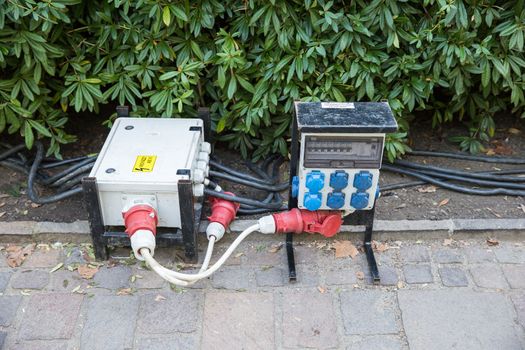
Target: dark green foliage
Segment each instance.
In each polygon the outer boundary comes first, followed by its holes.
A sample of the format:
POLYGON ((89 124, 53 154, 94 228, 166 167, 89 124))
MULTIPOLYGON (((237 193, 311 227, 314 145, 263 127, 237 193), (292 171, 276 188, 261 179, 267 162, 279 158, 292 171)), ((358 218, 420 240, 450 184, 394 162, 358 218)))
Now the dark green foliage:
POLYGON ((386 148, 390 160, 404 152, 408 120, 412 112, 423 111, 432 116, 435 125, 457 118, 469 123, 470 134, 458 140, 463 148, 475 151, 495 132, 494 113, 509 109, 523 114, 525 61, 523 52, 525 25, 523 1, 404 0, 344 1, 269 1, 265 0, 225 1, 211 0, 189 1, 109 0, 101 1, 59 0, 0 0, 0 131, 21 132, 30 148, 36 136, 51 138, 50 154, 59 152, 59 144, 74 139, 63 132, 68 110, 97 112, 100 105, 112 101, 132 105, 134 115, 182 116, 195 115, 196 106, 210 105, 216 119, 216 128, 222 138, 246 156, 250 153, 259 158, 271 152, 287 153, 287 136, 294 100, 317 101, 388 100, 402 127, 400 133, 389 136, 386 148))

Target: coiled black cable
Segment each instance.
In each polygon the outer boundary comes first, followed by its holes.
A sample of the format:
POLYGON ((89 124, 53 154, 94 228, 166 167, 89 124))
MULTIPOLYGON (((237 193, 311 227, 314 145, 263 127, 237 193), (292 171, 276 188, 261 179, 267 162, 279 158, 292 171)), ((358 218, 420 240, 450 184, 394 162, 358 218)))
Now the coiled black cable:
POLYGON ((521 196, 525 196, 525 191, 519 190, 518 189, 514 190, 506 188, 495 188, 485 189, 471 188, 455 184, 450 183, 446 181, 440 180, 428 175, 412 170, 406 169, 392 165, 387 164, 383 164, 382 169, 415 177, 425 181, 426 182, 454 191, 459 192, 476 195, 501 195, 521 196))
POLYGON ((465 160, 484 162, 490 163, 509 164, 516 164, 521 165, 525 164, 525 159, 519 158, 510 158, 495 156, 477 156, 461 153, 442 152, 428 151, 417 150, 413 150, 406 153, 408 155, 421 156, 442 157, 465 160))

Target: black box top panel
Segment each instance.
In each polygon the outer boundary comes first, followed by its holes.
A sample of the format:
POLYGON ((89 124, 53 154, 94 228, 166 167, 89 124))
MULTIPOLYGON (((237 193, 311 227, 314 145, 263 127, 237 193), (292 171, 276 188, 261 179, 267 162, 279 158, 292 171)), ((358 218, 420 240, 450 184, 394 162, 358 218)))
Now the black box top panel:
POLYGON ((298 127, 301 132, 334 133, 388 133, 397 131, 398 127, 397 123, 387 102, 347 102, 343 103, 335 102, 295 102, 295 109, 298 127))

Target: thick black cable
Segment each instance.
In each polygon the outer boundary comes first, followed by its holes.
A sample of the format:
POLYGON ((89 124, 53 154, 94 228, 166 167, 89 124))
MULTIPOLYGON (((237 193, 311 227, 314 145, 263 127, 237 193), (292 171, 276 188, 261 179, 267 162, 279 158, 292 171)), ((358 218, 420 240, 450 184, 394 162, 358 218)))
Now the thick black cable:
POLYGON ((240 178, 229 174, 218 172, 210 169, 209 173, 212 177, 221 179, 240 184, 250 187, 265 191, 275 192, 279 192, 285 190, 289 185, 288 183, 276 184, 277 185, 266 184, 262 184, 251 180, 240 178))
POLYGON ((25 146, 24 144, 20 144, 18 145, 13 147, 4 152, 0 153, 0 160, 2 160, 16 153, 25 148, 25 146))
POLYGON ((393 165, 398 166, 406 167, 419 170, 427 170, 445 173, 447 174, 484 180, 492 180, 502 182, 525 182, 525 177, 508 176, 504 176, 486 173, 482 172, 480 173, 474 172, 470 172, 459 170, 417 163, 401 160, 396 160, 393 165))
POLYGON ((262 179, 258 178, 246 173, 238 171, 213 160, 210 160, 210 168, 215 168, 225 173, 238 178, 242 178, 248 180, 263 184, 272 185, 272 184, 262 179))
MULTIPOLYGON (((525 190, 525 185, 516 183, 508 182, 503 182, 484 180, 476 179, 465 177, 457 176, 435 171, 425 170, 418 170, 419 173, 439 178, 455 181, 469 183, 478 186, 486 187, 505 188, 521 190, 525 190)), ((403 166, 399 168, 404 168, 403 166)))
POLYGON ((515 158, 510 158, 495 156, 475 156, 467 154, 462 153, 440 152, 430 151, 414 150, 406 153, 407 155, 420 156, 442 157, 449 158, 459 159, 464 160, 477 161, 490 163, 511 164, 525 164, 525 159, 515 158))
POLYGON ((47 185, 51 184, 69 174, 86 165, 94 163, 96 160, 96 158, 89 158, 74 165, 54 175, 49 177, 45 183, 47 185))
POLYGON ((525 196, 525 191, 516 190, 512 190, 504 188, 480 189, 471 188, 449 183, 445 181, 436 179, 432 177, 418 172, 413 170, 410 170, 390 165, 383 164, 381 169, 393 172, 411 176, 450 190, 463 193, 477 195, 498 195, 525 196))
POLYGON ((40 169, 48 169, 52 168, 59 167, 73 163, 91 158, 92 159, 96 157, 82 156, 79 157, 72 158, 61 160, 55 161, 47 163, 43 163, 40 165, 40 169))
POLYGON ((262 201, 252 199, 243 197, 229 195, 223 192, 219 192, 209 189, 205 188, 204 193, 209 196, 220 198, 227 200, 247 205, 254 207, 270 209, 276 209, 281 207, 281 204, 277 203, 265 203, 262 201))
POLYGON ((52 183, 48 185, 52 187, 57 187, 65 183, 71 179, 76 177, 80 174, 83 174, 90 171, 92 168, 94 164, 90 163, 91 164, 84 165, 71 172, 52 183))
POLYGON ((37 141, 35 144, 37 150, 36 155, 30 170, 28 178, 27 189, 27 194, 31 201, 38 204, 46 204, 54 202, 70 197, 83 191, 81 187, 74 188, 70 190, 57 194, 45 197, 39 197, 35 191, 34 186, 36 176, 38 168, 43 158, 44 154, 44 148, 41 142, 37 141))

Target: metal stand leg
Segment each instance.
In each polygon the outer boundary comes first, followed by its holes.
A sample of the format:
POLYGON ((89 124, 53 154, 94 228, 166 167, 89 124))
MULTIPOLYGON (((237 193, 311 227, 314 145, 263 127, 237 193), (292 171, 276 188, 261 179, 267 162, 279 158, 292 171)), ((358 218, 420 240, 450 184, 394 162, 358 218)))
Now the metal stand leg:
POLYGON ((373 209, 366 213, 365 225, 364 246, 366 256, 369 267, 372 280, 374 284, 378 284, 380 282, 380 278, 376 260, 374 254, 372 244, 373 224, 374 218, 374 214, 375 210, 373 209))
POLYGON ((289 281, 291 282, 295 282, 296 280, 296 271, 294 254, 293 245, 293 234, 291 233, 287 233, 286 236, 286 250, 288 263, 289 275, 289 281))
POLYGON ((104 236, 105 230, 100 210, 100 206, 97 189, 96 178, 92 177, 87 177, 82 180, 82 183, 89 222, 95 257, 99 260, 107 260, 108 254, 106 243, 104 236))
POLYGON ((197 235, 198 225, 195 221, 194 204, 194 200, 191 180, 179 180, 178 184, 179 200, 181 223, 182 237, 185 250, 185 257, 188 262, 196 263, 198 259, 197 240, 197 235))

